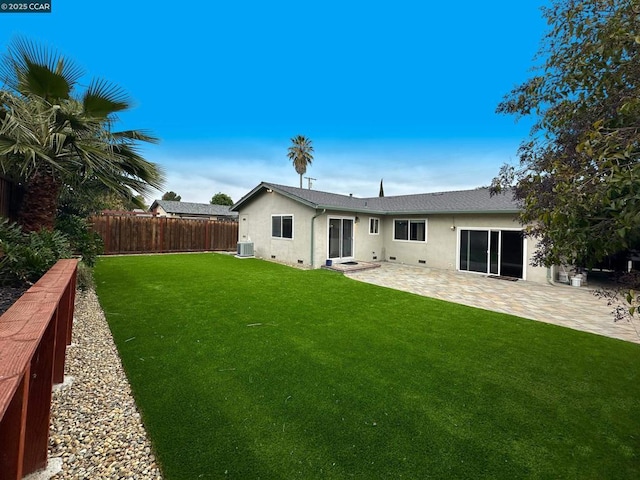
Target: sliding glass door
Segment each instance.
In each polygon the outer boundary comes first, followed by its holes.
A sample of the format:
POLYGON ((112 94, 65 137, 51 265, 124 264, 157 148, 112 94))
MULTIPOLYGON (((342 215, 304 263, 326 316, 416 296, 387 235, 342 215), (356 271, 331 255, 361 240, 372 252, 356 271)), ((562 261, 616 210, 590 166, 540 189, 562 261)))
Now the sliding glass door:
POLYGON ((460 253, 460 270, 487 273, 487 254, 489 242, 488 232, 484 231, 468 230, 461 230, 460 253))
POLYGON ((333 259, 353 259, 353 248, 354 218, 329 218, 329 239, 328 237, 329 254, 328 258, 333 259))
POLYGON ((523 260, 524 254, 524 241, 522 232, 518 231, 501 231, 500 268, 500 275, 505 276, 519 278, 523 278, 524 268, 523 260))
POLYGON ((495 230, 473 230, 461 229, 459 245, 459 270, 512 277, 523 278, 524 268, 524 240, 521 231, 495 230))

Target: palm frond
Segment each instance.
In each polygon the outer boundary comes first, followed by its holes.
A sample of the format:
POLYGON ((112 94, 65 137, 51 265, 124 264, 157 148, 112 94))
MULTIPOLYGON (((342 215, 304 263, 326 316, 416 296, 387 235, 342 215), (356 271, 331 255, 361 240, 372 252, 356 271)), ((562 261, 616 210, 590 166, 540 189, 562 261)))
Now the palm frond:
POLYGON ((18 89, 22 94, 37 95, 52 102, 56 102, 61 99, 66 99, 70 97, 71 87, 65 78, 56 73, 51 71, 48 67, 27 61, 28 68, 24 71, 20 73, 18 89))
POLYGON ((24 95, 33 94, 50 101, 69 98, 74 87, 78 80, 83 75, 80 68, 66 59, 56 51, 37 44, 19 36, 9 45, 8 50, 0 67, 5 84, 15 91, 19 92, 24 95))
POLYGON ((103 80, 94 80, 85 93, 82 101, 84 109, 86 115, 97 118, 108 118, 117 112, 125 110, 131 107, 131 102, 127 95, 120 87, 103 80))
POLYGON ((156 144, 160 142, 160 139, 154 136, 149 132, 145 130, 137 130, 131 130, 116 132, 112 132, 112 137, 118 141, 129 143, 135 141, 141 141, 149 143, 156 144))
MULTIPOLYGON (((164 181, 164 175, 162 169, 154 163, 148 161, 136 152, 135 146, 118 144, 107 144, 100 140, 89 140, 76 142, 73 156, 82 167, 85 175, 94 177, 99 181, 113 189, 113 184, 123 178, 134 179, 141 184, 145 183, 150 187, 157 189, 162 189, 164 181)), ((136 191, 140 193, 145 193, 150 189, 137 186, 136 191)))

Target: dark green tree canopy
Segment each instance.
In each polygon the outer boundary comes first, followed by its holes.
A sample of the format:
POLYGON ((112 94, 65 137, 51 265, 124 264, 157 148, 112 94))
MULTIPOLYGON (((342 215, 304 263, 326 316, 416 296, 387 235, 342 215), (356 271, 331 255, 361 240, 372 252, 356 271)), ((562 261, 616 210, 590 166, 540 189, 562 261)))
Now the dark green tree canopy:
POLYGON ((232 206, 234 203, 232 199, 229 195, 220 192, 215 194, 212 198, 209 204, 216 205, 232 206))
POLYGON ((513 90, 498 107, 498 112, 520 116, 533 116, 535 123, 530 136, 520 147, 520 166, 505 165, 491 185, 497 191, 507 186, 515 186, 515 196, 523 203, 521 221, 529 226, 529 233, 538 237, 541 244, 534 261, 546 265, 568 263, 589 266, 608 255, 627 249, 640 247, 640 31, 640 4, 635 0, 552 0, 550 7, 542 9, 550 27, 537 58, 542 62, 537 74, 513 90))
POLYGON ((181 201, 181 196, 176 193, 173 191, 167 191, 169 192, 164 193, 162 197, 162 200, 173 201, 181 201))

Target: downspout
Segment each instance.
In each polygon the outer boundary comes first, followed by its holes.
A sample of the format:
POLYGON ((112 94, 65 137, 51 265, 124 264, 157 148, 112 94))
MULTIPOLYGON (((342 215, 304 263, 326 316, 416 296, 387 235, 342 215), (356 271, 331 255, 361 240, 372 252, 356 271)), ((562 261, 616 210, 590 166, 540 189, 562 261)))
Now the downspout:
POLYGON ((311 222, 311 251, 310 262, 312 269, 314 266, 314 248, 315 238, 314 233, 315 219, 320 216, 326 213, 326 207, 322 212, 318 213, 312 217, 311 222))

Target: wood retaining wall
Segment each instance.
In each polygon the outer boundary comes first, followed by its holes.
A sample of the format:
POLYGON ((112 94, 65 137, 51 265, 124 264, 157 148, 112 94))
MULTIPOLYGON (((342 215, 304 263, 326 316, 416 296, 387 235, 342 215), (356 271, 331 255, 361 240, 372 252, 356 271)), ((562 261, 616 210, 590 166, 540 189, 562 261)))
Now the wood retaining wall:
POLYGON ((53 384, 63 383, 67 344, 71 344, 71 338, 76 284, 77 260, 69 259, 59 261, 13 305, 0 318, 0 480, 20 480, 26 475, 46 467, 49 435, 49 424, 53 384))

